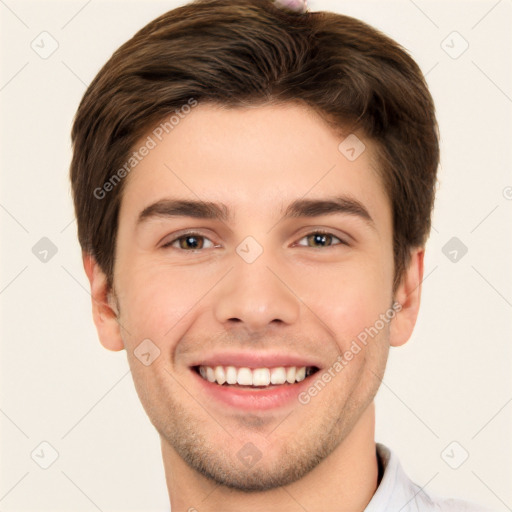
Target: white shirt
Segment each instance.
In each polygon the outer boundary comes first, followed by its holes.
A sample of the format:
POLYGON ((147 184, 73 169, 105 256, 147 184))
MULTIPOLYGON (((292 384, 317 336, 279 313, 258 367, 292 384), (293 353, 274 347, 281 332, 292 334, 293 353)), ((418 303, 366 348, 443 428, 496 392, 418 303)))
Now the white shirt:
POLYGON ((376 442, 377 455, 385 469, 380 483, 374 495, 364 512, 490 512, 480 506, 461 500, 439 498, 424 491, 421 487, 410 480, 403 470, 397 457, 384 445, 376 442))

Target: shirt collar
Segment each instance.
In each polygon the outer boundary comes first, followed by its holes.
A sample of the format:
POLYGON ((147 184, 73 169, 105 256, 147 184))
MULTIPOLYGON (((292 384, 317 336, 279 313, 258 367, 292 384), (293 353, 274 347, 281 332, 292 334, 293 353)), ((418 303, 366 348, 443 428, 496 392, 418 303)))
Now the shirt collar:
POLYGON ((407 506, 415 497, 418 492, 418 488, 407 476, 403 470, 397 456, 388 448, 382 444, 376 442, 376 453, 384 468, 382 479, 375 493, 364 512, 380 512, 384 510, 393 509, 406 511, 410 510, 407 506))

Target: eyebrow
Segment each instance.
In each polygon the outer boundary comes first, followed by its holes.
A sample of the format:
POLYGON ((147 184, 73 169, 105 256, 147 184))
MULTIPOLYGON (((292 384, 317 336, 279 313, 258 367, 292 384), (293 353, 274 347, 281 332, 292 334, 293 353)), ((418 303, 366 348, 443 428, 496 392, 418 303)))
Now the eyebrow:
MULTIPOLYGON (((138 216, 138 224, 155 217, 189 217, 203 219, 219 220, 223 222, 229 222, 232 218, 229 208, 223 203, 206 202, 199 200, 162 199, 145 208, 138 216)), ((375 223, 365 206, 356 199, 346 196, 318 199, 299 199, 292 202, 286 209, 282 219, 306 217, 315 217, 325 215, 344 214, 359 217, 375 229, 375 223)))

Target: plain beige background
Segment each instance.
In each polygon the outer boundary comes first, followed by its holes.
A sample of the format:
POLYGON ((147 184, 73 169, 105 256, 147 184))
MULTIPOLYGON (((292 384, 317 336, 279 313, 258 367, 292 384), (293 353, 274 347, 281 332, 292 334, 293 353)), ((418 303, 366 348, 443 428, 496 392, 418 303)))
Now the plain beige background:
MULTIPOLYGON (((124 352, 110 353, 100 346, 92 323, 87 282, 81 263, 67 175, 71 155, 69 134, 74 113, 86 87, 113 51, 149 21, 184 1, 26 1, 0 0, 1 34, 1 165, 0 222, 2 244, 0 284, 1 330, 0 423, 0 511, 162 511, 169 508, 157 436, 136 396, 124 352), (40 466, 51 462, 53 452, 59 456, 46 470, 40 466)), ((442 138, 442 166, 432 234, 428 244, 422 306, 415 334, 406 346, 392 350, 386 376, 377 399, 377 439, 394 449, 410 477, 430 492, 474 500, 498 512, 512 510, 512 408, 511 345, 512 281, 511 276, 512 152, 511 1, 360 1, 310 0, 311 10, 333 10, 363 19, 396 39, 413 55, 425 73, 437 106, 442 138)))

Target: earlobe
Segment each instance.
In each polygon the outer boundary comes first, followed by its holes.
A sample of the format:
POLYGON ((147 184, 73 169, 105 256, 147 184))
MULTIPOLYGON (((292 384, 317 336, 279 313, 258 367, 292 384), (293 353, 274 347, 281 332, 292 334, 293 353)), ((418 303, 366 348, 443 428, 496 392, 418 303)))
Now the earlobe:
POLYGON ((107 281, 107 277, 91 254, 84 252, 82 256, 84 268, 90 283, 91 291, 93 319, 97 330, 100 341, 105 348, 114 351, 118 351, 124 349, 124 344, 121 335, 118 319, 118 313, 115 305, 110 299, 110 292, 107 281))
POLYGON ((419 310, 421 295, 421 286, 423 278, 424 248, 412 249, 410 261, 400 283, 395 295, 394 301, 399 303, 402 307, 390 324, 390 346, 400 346, 407 342, 412 334, 417 318, 419 310))

